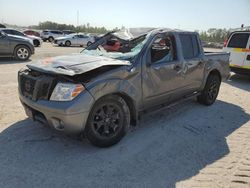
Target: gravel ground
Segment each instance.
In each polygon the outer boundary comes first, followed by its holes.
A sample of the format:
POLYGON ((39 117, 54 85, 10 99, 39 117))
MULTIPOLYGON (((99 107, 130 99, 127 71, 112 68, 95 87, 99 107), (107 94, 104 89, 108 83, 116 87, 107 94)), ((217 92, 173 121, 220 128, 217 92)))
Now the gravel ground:
MULTIPOLYGON (((1 59, 0 64, 0 188, 11 187, 113 187, 162 187, 167 188, 176 187, 180 188, 207 187, 212 188, 221 187, 250 188, 250 81, 250 77, 233 75, 230 80, 222 84, 218 100, 214 105, 207 107, 198 104, 193 100, 186 101, 172 107, 163 109, 143 116, 139 126, 129 132, 120 143, 110 148, 104 149, 93 147, 85 141, 81 141, 76 138, 60 134, 40 124, 27 119, 18 98, 17 91, 17 71, 27 64, 8 59, 1 59)), ((45 42, 42 47, 36 49, 36 54, 30 59, 34 60, 44 57, 74 53, 80 52, 81 48, 67 48, 55 47, 45 42)))

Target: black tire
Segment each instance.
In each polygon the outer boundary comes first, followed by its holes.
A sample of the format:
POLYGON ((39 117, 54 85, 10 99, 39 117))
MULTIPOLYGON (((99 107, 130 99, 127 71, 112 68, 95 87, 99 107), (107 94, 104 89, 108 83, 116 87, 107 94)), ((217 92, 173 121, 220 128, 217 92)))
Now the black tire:
POLYGON ((89 41, 87 42, 87 46, 89 46, 93 43, 90 41, 89 41))
POLYGON ((40 45, 40 44, 39 40, 33 40, 33 43, 35 47, 41 46, 40 45))
POLYGON ((212 74, 208 76, 205 87, 204 88, 200 95, 197 97, 197 101, 200 103, 208 106, 213 104, 215 101, 218 95, 220 87, 221 81, 220 76, 216 74, 212 74))
POLYGON ((46 43, 47 39, 42 39, 44 43, 45 41, 46 43))
POLYGON ((14 51, 14 56, 17 60, 24 61, 28 60, 31 55, 31 51, 30 51, 29 47, 28 47, 24 45, 20 45, 16 47, 14 51))
POLYGON ((54 40, 54 39, 51 35, 48 39, 49 42, 53 42, 54 40))
POLYGON ((71 47, 71 42, 67 40, 65 43, 65 46, 69 47, 70 45, 71 47))
POLYGON ((125 101, 120 97, 115 95, 111 95, 102 98, 96 102, 92 109, 88 118, 87 124, 84 132, 85 136, 90 143, 96 146, 101 147, 108 147, 113 145, 117 143, 124 137, 127 132, 129 128, 130 120, 130 114, 129 109, 125 101))

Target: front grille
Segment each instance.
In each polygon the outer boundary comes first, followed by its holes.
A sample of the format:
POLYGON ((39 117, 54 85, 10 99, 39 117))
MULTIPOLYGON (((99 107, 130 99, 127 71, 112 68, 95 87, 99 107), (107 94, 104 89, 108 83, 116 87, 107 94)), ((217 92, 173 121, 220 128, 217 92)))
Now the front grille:
POLYGON ((37 74, 32 74, 31 72, 27 71, 22 71, 18 73, 18 78, 20 90, 23 96, 35 101, 41 99, 48 100, 52 91, 52 89, 54 78, 50 76, 37 74))

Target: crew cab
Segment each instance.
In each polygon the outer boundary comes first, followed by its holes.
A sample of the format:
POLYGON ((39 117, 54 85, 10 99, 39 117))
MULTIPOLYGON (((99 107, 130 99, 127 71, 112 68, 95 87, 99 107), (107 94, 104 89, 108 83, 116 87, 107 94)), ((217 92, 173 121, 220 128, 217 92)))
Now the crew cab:
POLYGON ((219 92, 221 82, 229 77, 229 53, 204 53, 198 33, 167 29, 135 28, 111 32, 105 35, 78 54, 49 58, 27 65, 26 69, 20 70, 18 74, 19 90, 19 96, 27 115, 34 120, 43 122, 60 131, 67 133, 83 134, 93 144, 100 147, 107 147, 118 143, 127 132, 131 125, 136 125, 139 116, 149 109, 153 109, 176 102, 186 97, 197 97, 198 102, 207 105, 212 105, 215 101, 219 92), (108 41, 119 41, 120 47, 109 52, 103 46, 115 44, 108 41))

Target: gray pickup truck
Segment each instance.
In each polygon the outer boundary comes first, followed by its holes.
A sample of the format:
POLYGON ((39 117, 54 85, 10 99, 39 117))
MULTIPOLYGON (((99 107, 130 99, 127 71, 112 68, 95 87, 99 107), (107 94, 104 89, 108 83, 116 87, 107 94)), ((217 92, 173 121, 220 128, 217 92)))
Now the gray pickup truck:
POLYGON ((176 102, 184 98, 196 96, 198 101, 206 106, 214 103, 217 97, 222 80, 228 79, 229 73, 229 53, 212 53, 204 54, 199 37, 197 33, 166 29, 134 28, 109 33, 105 35, 78 54, 44 59, 34 64, 28 64, 26 69, 20 70, 18 74, 19 88, 19 96, 27 115, 34 120, 45 123, 58 130, 68 133, 82 133, 93 144, 100 147, 107 147, 119 142, 128 130, 130 125, 135 125, 138 121, 138 117, 143 112, 176 102))
POLYGON ((33 42, 32 40, 25 37, 18 36, 12 35, 10 35, 6 34, 3 30, 5 29, 0 29, 0 57, 14 57, 18 60, 24 61, 29 59, 29 58, 33 53, 34 55, 35 48, 34 50, 33 42))

